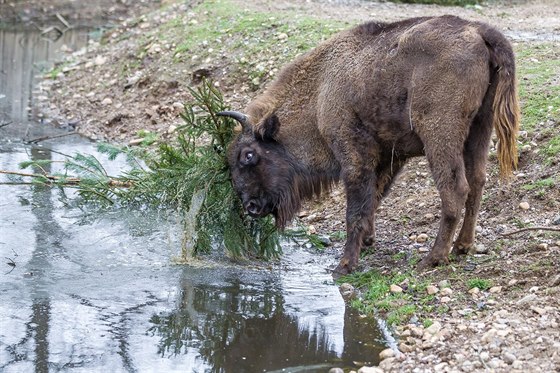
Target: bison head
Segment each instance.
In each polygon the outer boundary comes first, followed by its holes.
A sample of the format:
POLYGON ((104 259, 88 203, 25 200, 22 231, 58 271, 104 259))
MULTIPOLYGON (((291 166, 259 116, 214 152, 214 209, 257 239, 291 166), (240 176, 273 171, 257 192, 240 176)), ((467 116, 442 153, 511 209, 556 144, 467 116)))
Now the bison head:
POLYGON ((282 144, 276 138, 280 125, 278 118, 274 113, 254 126, 246 115, 236 112, 227 111, 218 113, 218 115, 231 117, 237 120, 242 126, 242 131, 232 142, 228 150, 228 159, 233 185, 242 202, 244 208, 251 217, 263 217, 269 214, 273 214, 278 228, 284 228, 301 206, 300 197, 297 188, 297 166, 282 144))

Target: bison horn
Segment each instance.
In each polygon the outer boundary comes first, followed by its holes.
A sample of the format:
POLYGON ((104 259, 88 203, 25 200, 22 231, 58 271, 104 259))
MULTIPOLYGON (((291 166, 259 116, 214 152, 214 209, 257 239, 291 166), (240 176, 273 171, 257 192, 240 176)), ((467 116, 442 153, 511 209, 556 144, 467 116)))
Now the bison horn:
POLYGON ((221 116, 230 117, 238 121, 244 128, 248 121, 248 117, 244 114, 236 111, 223 111, 221 112, 216 113, 216 115, 221 116))

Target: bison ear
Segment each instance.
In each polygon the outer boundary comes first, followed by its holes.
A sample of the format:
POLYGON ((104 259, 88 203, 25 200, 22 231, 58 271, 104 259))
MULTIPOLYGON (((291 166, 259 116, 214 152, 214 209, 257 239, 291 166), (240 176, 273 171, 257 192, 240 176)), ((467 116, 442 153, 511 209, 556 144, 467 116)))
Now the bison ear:
POLYGON ((279 130, 280 124, 279 120, 276 114, 272 114, 265 119, 255 130, 255 134, 261 137, 265 141, 270 141, 274 140, 274 139, 277 134, 279 130))

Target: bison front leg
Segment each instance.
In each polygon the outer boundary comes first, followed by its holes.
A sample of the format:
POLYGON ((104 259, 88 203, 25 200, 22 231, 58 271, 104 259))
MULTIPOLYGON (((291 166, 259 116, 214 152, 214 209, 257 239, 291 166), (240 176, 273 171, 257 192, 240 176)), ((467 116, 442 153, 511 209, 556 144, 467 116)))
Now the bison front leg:
POLYGON ((367 178, 358 183, 346 183, 347 204, 346 217, 347 240, 344 249, 344 254, 335 270, 338 275, 344 275, 350 273, 354 269, 358 262, 362 245, 367 235, 371 234, 374 220, 374 208, 373 195, 375 195, 374 181, 369 178, 367 178))

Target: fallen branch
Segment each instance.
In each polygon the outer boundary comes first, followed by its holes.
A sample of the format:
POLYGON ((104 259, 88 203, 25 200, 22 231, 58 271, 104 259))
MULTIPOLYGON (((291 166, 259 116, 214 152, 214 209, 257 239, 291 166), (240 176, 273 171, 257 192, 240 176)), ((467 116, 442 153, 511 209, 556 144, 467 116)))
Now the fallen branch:
POLYGON ((502 236, 509 236, 520 233, 528 231, 536 231, 540 230, 549 231, 560 232, 560 228, 542 227, 526 227, 528 228, 523 228, 518 230, 506 233, 503 233, 502 236))
POLYGON ((44 136, 29 140, 24 140, 24 143, 27 144, 36 144, 39 142, 47 140, 59 138, 68 136, 78 134, 77 132, 68 132, 70 133, 66 133, 57 135, 44 136))
MULTIPOLYGON (((47 179, 57 183, 61 183, 65 185, 78 185, 83 181, 79 178, 75 177, 66 177, 54 175, 44 174, 28 173, 12 171, 0 170, 0 174, 14 175, 19 176, 25 177, 29 177, 41 179, 47 179)), ((123 181, 114 179, 110 179, 107 183, 108 186, 115 187, 128 188, 132 186, 132 181, 123 181)))

